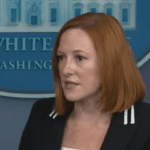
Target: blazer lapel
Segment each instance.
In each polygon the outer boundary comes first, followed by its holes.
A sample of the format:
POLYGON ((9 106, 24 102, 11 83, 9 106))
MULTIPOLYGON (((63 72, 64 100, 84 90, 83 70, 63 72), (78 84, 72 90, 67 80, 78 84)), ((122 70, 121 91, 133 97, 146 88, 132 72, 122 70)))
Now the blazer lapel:
POLYGON ((53 149, 57 150, 61 150, 62 140, 65 126, 66 122, 66 120, 64 116, 58 116, 53 120, 51 120, 51 118, 48 119, 52 121, 47 122, 48 125, 50 125, 48 128, 47 132, 45 132, 44 138, 45 144, 44 142, 45 147, 44 145, 44 150, 49 150, 53 149))
MULTIPOLYGON (((107 133, 104 141, 102 145, 101 150, 123 150, 127 150, 127 147, 132 140, 133 136, 137 133, 134 133, 138 131, 138 125, 140 120, 138 120, 138 114, 140 117, 140 113, 138 113, 140 108, 140 107, 137 106, 137 104, 141 104, 137 102, 134 112, 135 114, 135 124, 130 124, 131 118, 131 109, 132 108, 128 109, 128 121, 126 126, 124 123, 124 111, 120 113, 115 113, 111 121, 111 123, 107 133)), ((65 115, 63 116, 58 116, 53 120, 51 120, 49 117, 50 122, 46 124, 52 125, 52 127, 49 127, 49 128, 45 134, 47 135, 45 136, 44 137, 45 143, 45 147, 47 147, 43 150, 51 150, 49 149, 61 150, 62 141, 63 137, 64 130, 66 123, 66 121, 67 119, 65 115), (52 122, 53 121, 53 124, 52 122)))
POLYGON ((141 115, 137 113, 140 111, 136 110, 139 108, 135 107, 135 112, 134 110, 135 116, 135 124, 130 124, 131 118, 131 107, 128 111, 128 122, 126 126, 124 123, 124 111, 120 113, 115 113, 112 119, 110 126, 106 135, 105 139, 101 148, 101 150, 127 150, 127 146, 132 142, 132 139, 138 130, 138 123, 139 125, 138 115, 141 115))

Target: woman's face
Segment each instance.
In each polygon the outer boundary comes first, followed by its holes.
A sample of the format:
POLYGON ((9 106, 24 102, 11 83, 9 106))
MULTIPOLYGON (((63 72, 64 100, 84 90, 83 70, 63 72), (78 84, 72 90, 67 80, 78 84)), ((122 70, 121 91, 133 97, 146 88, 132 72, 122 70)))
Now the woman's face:
POLYGON ((58 67, 60 75, 61 83, 64 94, 67 100, 71 101, 75 101, 91 99, 96 99, 100 96, 100 92, 98 91, 100 84, 98 73, 99 68, 98 67, 98 59, 97 54, 94 48, 94 46, 91 39, 90 38, 87 33, 80 29, 69 29, 63 33, 60 39, 60 43, 58 48, 57 53, 59 61, 58 67), (65 87, 66 84, 65 81, 68 80, 78 83, 78 85, 74 85, 70 88, 65 87), (80 50, 80 52, 76 52, 76 50, 80 50))

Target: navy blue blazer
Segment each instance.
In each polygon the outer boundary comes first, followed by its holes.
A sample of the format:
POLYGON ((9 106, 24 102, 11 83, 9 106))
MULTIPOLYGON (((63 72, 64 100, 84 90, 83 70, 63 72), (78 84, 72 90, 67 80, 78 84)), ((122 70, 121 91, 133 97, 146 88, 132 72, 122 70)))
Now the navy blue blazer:
MULTIPOLYGON (((110 126, 105 137, 105 139, 102 145, 101 150, 150 150, 150 104, 143 101, 138 102, 131 108, 126 111, 119 113, 115 113, 112 118, 110 126), (123 116, 126 114, 127 116, 123 116), (126 118, 127 117, 127 121, 126 118)), ((18 150, 61 150, 63 134, 67 117, 66 115, 61 116, 57 116, 57 112, 54 112, 52 107, 55 101, 55 97, 50 98, 42 99, 36 101, 32 107, 32 109, 22 135, 18 150)))

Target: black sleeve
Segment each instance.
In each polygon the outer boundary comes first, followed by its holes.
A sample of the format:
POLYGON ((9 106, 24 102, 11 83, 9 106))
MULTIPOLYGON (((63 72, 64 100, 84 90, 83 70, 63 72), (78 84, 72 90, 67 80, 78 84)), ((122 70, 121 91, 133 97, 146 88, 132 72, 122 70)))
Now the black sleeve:
POLYGON ((147 143, 146 148, 145 146, 144 150, 150 150, 150 138, 149 141, 147 143))
POLYGON ((37 102, 36 101, 32 107, 32 109, 27 122, 22 134, 20 143, 19 145, 19 149, 17 150, 32 150, 32 132, 34 125, 36 122, 35 123, 34 119, 36 115, 37 106, 37 102))

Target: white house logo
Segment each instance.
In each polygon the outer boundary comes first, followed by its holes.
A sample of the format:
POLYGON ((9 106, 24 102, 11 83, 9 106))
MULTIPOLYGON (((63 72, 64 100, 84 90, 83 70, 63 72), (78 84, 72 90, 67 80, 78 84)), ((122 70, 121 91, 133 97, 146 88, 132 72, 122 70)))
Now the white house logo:
POLYGON ((150 58, 150 46, 148 45, 144 48, 140 48, 146 43, 142 43, 143 39, 137 38, 139 30, 137 20, 138 16, 138 12, 136 10, 139 5, 135 0, 68 0, 0 0, 0 57, 0 84, 0 95, 3 96, 25 98, 39 98, 50 97, 55 96, 54 91, 54 86, 52 74, 51 65, 52 53, 54 44, 57 34, 64 23, 76 16, 89 12, 95 13, 100 12, 106 13, 115 17, 120 23, 124 29, 126 34, 126 38, 127 38, 135 56, 137 62, 137 66, 140 67, 150 58), (141 47, 136 44, 140 43, 141 47))

